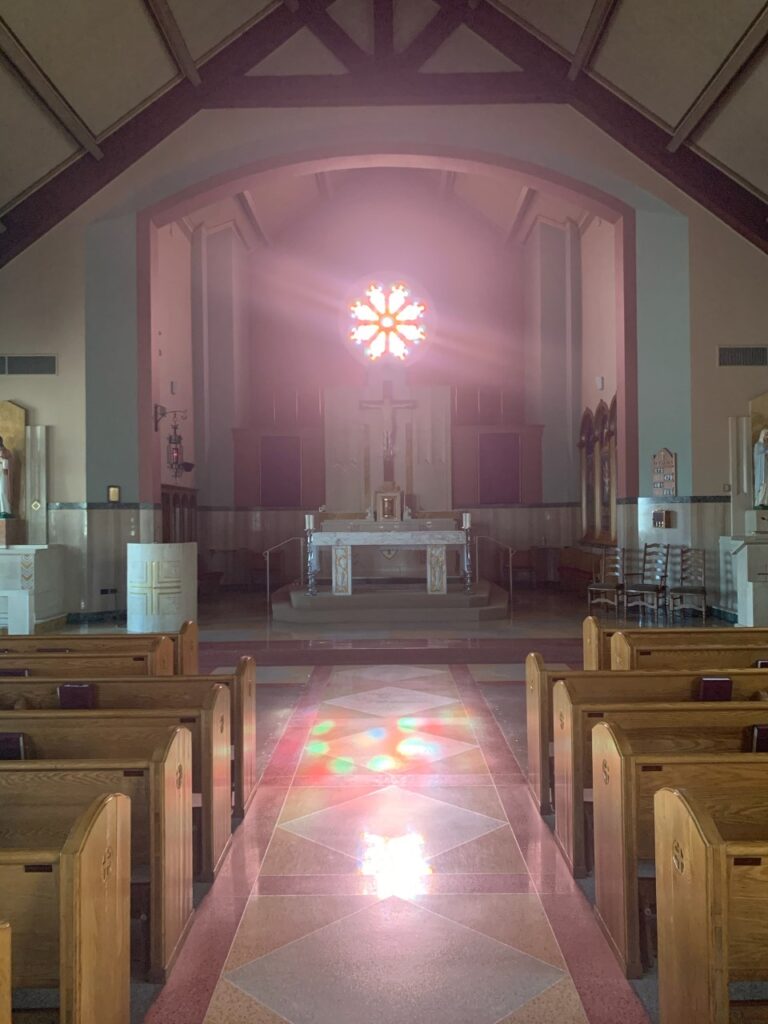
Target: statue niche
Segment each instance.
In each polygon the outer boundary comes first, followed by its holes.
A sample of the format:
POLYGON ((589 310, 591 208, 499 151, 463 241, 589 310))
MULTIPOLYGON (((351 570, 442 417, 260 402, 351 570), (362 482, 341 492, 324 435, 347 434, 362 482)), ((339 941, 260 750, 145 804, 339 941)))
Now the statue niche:
POLYGON ((617 457, 616 453, 617 413, 616 398, 614 397, 609 407, 601 400, 594 414, 587 408, 582 416, 579 445, 581 456, 582 541, 608 545, 616 544, 617 530, 616 502, 617 494, 617 457))

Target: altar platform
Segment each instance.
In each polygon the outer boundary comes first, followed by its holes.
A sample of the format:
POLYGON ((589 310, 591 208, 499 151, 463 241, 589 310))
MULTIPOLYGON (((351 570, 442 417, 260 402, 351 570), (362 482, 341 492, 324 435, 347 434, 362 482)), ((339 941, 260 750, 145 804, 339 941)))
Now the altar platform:
POLYGON ((380 626, 392 624, 437 623, 450 625, 506 619, 509 614, 509 596, 505 590, 482 578, 468 595, 461 580, 449 581, 446 594, 427 593, 422 580, 404 581, 356 581, 353 593, 343 596, 332 594, 329 582, 321 583, 316 596, 310 596, 303 585, 293 584, 276 591, 272 597, 273 622, 297 624, 340 623, 344 624, 375 623, 380 626))

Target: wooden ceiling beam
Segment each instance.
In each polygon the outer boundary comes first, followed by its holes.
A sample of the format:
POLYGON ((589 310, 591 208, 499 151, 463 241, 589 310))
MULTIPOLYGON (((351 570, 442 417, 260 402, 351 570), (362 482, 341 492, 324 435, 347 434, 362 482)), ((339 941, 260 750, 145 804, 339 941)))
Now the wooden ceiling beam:
POLYGON ((526 218, 537 196, 537 190, 527 185, 523 185, 515 206, 507 238, 507 244, 514 244, 517 240, 526 218))
POLYGON ((522 72, 426 74, 410 71, 389 74, 375 73, 342 75, 272 76, 245 77, 231 82, 206 100, 207 108, 304 107, 416 104, 454 105, 472 103, 498 104, 521 103, 556 103, 565 101, 566 93, 564 87, 543 83, 539 78, 522 72))
POLYGON ((674 153, 696 130, 712 112, 725 96, 768 40, 768 3, 754 19, 715 73, 696 98, 675 129, 674 133, 667 146, 669 152, 674 153))
POLYGON ((271 243, 262 226, 259 219, 258 213, 252 198, 248 191, 244 191, 236 194, 237 201, 250 227, 260 244, 268 248, 271 243))
POLYGON ((167 0, 144 0, 170 55, 183 75, 195 86, 200 86, 201 78, 181 30, 167 0))
POLYGON ((398 56, 397 62, 400 67, 416 71, 424 65, 428 60, 464 21, 467 12, 465 4, 460 3, 447 4, 438 11, 427 24, 398 56))
POLYGON ((104 154, 96 137, 89 128, 45 74, 2 19, 0 17, 0 52, 11 72, 35 97, 74 139, 92 156, 99 161, 104 154))
POLYGON ((601 43, 612 15, 616 8, 618 0, 594 0, 593 5, 569 68, 567 76, 569 80, 574 81, 582 70, 587 68, 601 43))
POLYGON ((298 13, 306 25, 324 45, 350 71, 357 71, 372 65, 374 59, 354 41, 338 23, 325 11, 328 4, 314 0, 299 0, 298 13))
POLYGON ((374 57, 378 63, 385 63, 390 61, 394 54, 394 0, 373 0, 374 53, 374 57))

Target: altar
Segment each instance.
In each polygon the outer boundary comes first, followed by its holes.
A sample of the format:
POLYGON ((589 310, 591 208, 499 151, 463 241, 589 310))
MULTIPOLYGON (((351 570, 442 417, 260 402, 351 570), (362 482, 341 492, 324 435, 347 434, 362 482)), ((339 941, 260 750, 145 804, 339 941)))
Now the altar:
POLYGON ((466 587, 471 586, 471 568, 466 531, 455 529, 453 521, 409 520, 394 522, 376 522, 368 520, 330 521, 319 531, 309 531, 307 543, 307 558, 310 593, 315 592, 320 549, 329 548, 331 553, 331 589, 334 596, 350 596, 353 591, 353 547, 376 548, 386 551, 423 549, 426 553, 426 593, 434 595, 445 595, 448 589, 447 548, 454 547, 461 549, 463 573, 466 587))

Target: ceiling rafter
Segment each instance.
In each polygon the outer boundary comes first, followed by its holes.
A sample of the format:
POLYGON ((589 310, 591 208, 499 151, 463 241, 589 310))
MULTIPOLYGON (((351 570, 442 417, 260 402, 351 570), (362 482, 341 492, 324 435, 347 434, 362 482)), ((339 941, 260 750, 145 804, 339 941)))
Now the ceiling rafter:
POLYGON ((768 40, 768 3, 754 19, 715 73, 695 99, 676 127, 667 147, 669 152, 674 153, 697 129, 723 99, 768 40))
POLYGON ((13 74, 33 94, 76 141, 92 156, 99 161, 104 154, 96 137, 19 41, 4 21, 0 17, 0 53, 13 74))
POLYGON ((566 90, 526 73, 517 72, 461 73, 428 74, 412 71, 405 71, 388 74, 373 72, 343 75, 251 76, 232 81, 209 98, 206 103, 207 108, 290 107, 300 106, 318 107, 340 105, 405 105, 425 103, 444 105, 475 103, 492 104, 566 102, 566 90))
POLYGON ((195 86, 199 86, 201 82, 201 77, 176 19, 167 0, 143 0, 154 21, 170 55, 183 75, 195 86))
MULTIPOLYGON (((570 83, 567 78, 570 61, 527 29, 498 10, 487 0, 481 0, 471 20, 473 30, 525 70, 534 71, 551 89, 562 88, 564 101, 651 167, 762 250, 768 252, 768 204, 704 157, 686 146, 673 153, 668 152, 669 133, 634 106, 589 75, 582 75, 570 83)), ((436 0, 442 7, 450 0, 436 0)))
POLYGON ((394 54, 394 0, 373 0, 374 55, 377 63, 385 63, 390 61, 394 54))
POLYGON ((349 71, 361 70, 373 64, 371 56, 356 43, 338 23, 328 14, 326 8, 330 5, 320 0, 298 0, 298 15, 315 35, 349 71))
POLYGON ((451 3, 444 6, 437 12, 427 24, 398 56, 398 66, 418 71, 428 60, 464 21, 467 11, 465 3, 451 3))
POLYGON ((507 244, 514 244, 518 239, 519 234, 537 196, 537 190, 524 184, 515 205, 507 238, 507 244))
POLYGON ((258 212, 249 191, 247 191, 237 193, 236 198, 239 205, 251 229, 258 240, 263 246, 268 247, 271 245, 271 241, 264 230, 259 218, 258 212))
POLYGON ((611 17, 617 6, 618 0, 595 0, 580 38, 568 72, 568 79, 574 81, 582 70, 587 68, 603 39, 611 17))

